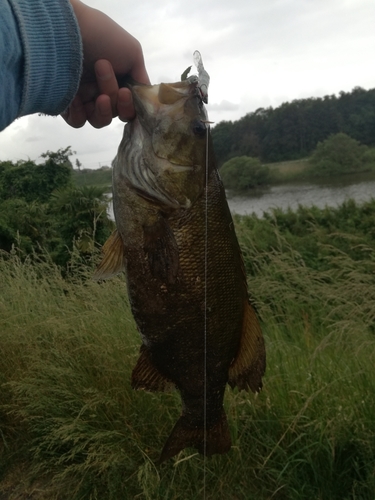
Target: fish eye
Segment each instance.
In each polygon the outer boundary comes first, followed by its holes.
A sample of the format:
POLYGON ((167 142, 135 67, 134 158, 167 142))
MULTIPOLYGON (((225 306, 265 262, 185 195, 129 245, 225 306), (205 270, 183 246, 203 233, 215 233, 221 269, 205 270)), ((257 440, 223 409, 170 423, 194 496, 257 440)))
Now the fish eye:
POLYGON ((203 136, 205 135, 207 130, 206 127, 205 122, 204 124, 201 120, 197 120, 193 122, 192 129, 194 134, 199 136, 203 136))

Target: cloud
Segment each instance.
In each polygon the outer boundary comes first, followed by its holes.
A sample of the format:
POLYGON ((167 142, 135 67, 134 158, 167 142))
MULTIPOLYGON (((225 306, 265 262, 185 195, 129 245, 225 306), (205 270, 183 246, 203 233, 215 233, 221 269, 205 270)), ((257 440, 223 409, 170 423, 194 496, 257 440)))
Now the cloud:
MULTIPOLYGON (((375 87, 372 59, 375 51, 374 8, 373 0, 233 0, 184 1, 180 0, 145 0, 138 2, 111 0, 90 0, 90 6, 103 10, 137 38, 142 44, 148 71, 152 82, 179 80, 181 74, 192 62, 192 53, 197 49, 201 51, 206 68, 211 77, 208 112, 212 121, 235 120, 260 107, 276 106, 288 100, 337 93, 341 90, 350 91, 354 86, 375 87)), ((111 126, 99 131, 88 125, 79 130, 71 129, 60 119, 34 116, 20 119, 0 134, 0 159, 36 158, 45 150, 53 150, 70 145, 85 166, 94 168, 114 157, 121 139, 123 125, 116 119, 111 126)))
POLYGON ((226 100, 223 100, 219 103, 208 104, 208 112, 214 111, 219 113, 222 112, 230 111, 234 111, 239 109, 239 104, 236 104, 226 100))
POLYGON ((99 130, 87 125, 80 129, 74 129, 66 125, 61 117, 52 117, 33 115, 18 120, 0 134, 0 161, 8 159, 21 160, 31 159, 38 160, 41 154, 47 150, 54 151, 69 146, 77 153, 72 157, 73 163, 77 157, 86 168, 97 168, 103 163, 110 163, 116 154, 121 139, 124 124, 116 120, 109 127, 99 130))

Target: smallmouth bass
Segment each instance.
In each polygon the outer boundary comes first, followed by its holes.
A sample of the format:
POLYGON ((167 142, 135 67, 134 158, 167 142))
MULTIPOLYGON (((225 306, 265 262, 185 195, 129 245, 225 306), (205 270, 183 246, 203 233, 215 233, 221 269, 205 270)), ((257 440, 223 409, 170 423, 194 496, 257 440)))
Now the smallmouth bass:
POLYGON ((137 117, 126 125, 113 170, 113 203, 117 229, 103 247, 103 259, 95 275, 96 279, 105 279, 124 270, 133 315, 142 338, 139 358, 132 373, 132 388, 153 391, 163 391, 175 386, 181 395, 182 413, 165 444, 159 462, 169 459, 187 447, 194 447, 204 455, 228 452, 232 444, 223 404, 225 385, 255 392, 260 391, 265 370, 265 347, 258 319, 249 299, 242 257, 222 184, 215 164, 212 142, 204 104, 208 94, 203 95, 198 77, 191 77, 180 83, 150 85, 130 84, 137 117))

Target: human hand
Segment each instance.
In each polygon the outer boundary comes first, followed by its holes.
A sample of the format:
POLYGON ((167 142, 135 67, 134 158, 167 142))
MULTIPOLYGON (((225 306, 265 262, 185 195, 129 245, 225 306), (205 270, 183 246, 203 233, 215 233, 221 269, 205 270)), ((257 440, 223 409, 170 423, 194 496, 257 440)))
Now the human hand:
POLYGON ((140 83, 150 84, 144 62, 141 45, 136 39, 103 13, 86 5, 78 0, 70 0, 80 27, 84 53, 83 72, 78 92, 68 109, 62 116, 69 125, 76 128, 82 127, 87 120, 96 128, 101 128, 111 123, 113 117, 119 116, 120 120, 127 121, 133 118, 135 113, 130 90, 126 88, 119 88, 117 78, 128 75, 140 83))

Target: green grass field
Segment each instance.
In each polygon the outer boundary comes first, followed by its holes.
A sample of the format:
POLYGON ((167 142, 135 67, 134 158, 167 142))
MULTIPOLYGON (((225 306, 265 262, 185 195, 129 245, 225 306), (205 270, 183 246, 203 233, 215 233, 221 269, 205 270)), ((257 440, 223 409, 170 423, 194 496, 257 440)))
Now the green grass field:
POLYGON ((124 279, 120 277, 103 283, 91 281, 91 268, 74 267, 68 279, 63 279, 58 269, 47 261, 33 262, 4 254, 0 260, 0 498, 43 500, 201 499, 222 500, 375 500, 375 228, 375 203, 359 207, 349 203, 338 211, 312 209, 289 214, 275 213, 266 218, 236 217, 236 225, 245 260, 250 289, 260 315, 266 341, 268 362, 263 391, 257 396, 228 389, 225 400, 233 442, 230 454, 205 459, 190 449, 159 467, 153 465, 181 409, 178 393, 154 394, 133 391, 130 387, 130 374, 136 360, 140 341, 129 310, 124 279), (369 225, 361 227, 357 219, 369 225))
POLYGON ((304 179, 306 170, 309 165, 307 158, 298 160, 273 163, 267 165, 270 170, 272 183, 278 183, 289 182, 295 180, 304 179))
MULTIPOLYGON (((375 175, 374 161, 373 163, 364 165, 362 169, 358 169, 355 171, 347 172, 343 171, 340 175, 336 172, 330 176, 320 177, 315 175, 311 170, 311 166, 309 163, 309 158, 267 164, 271 174, 270 179, 270 184, 280 184, 292 182, 305 181, 307 182, 323 180, 327 181, 327 178, 334 180, 351 176, 356 179, 359 176, 373 180, 375 175)), ((374 156, 374 150, 372 147, 369 152, 369 156, 374 156)))

